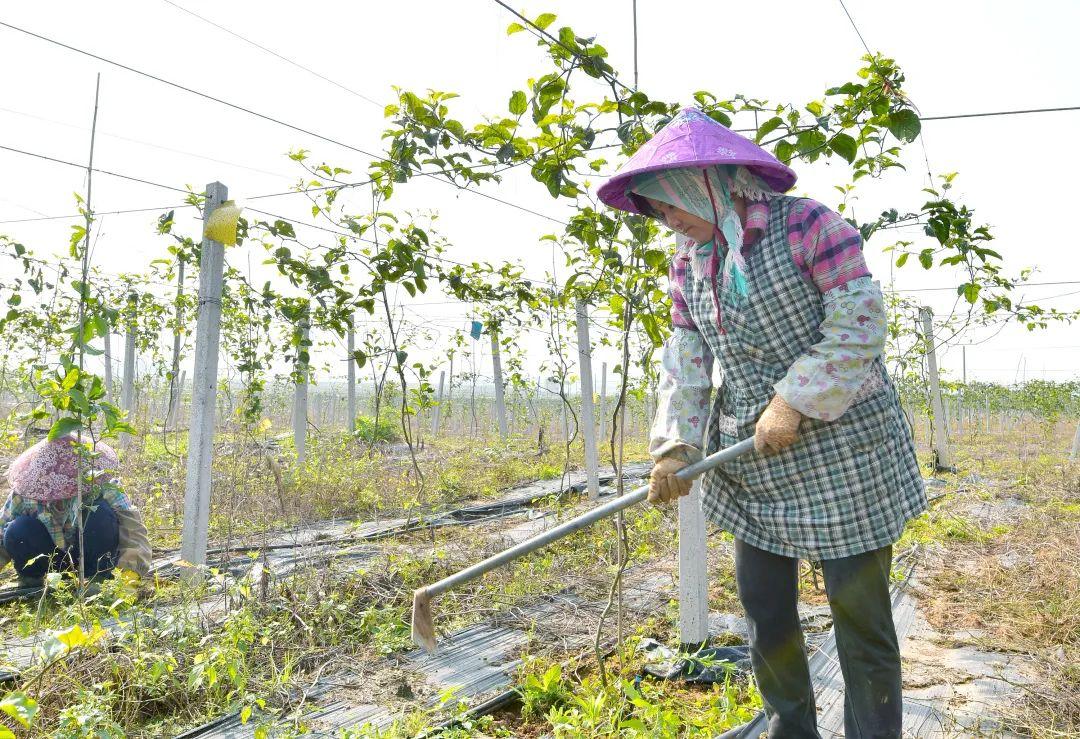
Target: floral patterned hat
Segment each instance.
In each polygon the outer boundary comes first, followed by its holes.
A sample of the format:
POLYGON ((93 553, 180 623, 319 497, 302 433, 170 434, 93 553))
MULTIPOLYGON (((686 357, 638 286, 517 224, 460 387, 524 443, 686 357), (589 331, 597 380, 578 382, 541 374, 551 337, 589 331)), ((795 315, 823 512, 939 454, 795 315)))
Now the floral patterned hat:
MULTIPOLYGON (((79 465, 79 456, 76 439, 69 434, 50 441, 44 439, 33 445, 16 458, 8 470, 7 477, 13 493, 23 498, 44 502, 70 499, 76 497, 79 465)), ((96 453, 91 461, 94 472, 93 479, 95 483, 112 482, 115 478, 115 471, 119 466, 118 454, 109 446, 100 442, 95 445, 96 453)), ((92 476, 88 475, 83 480, 89 480, 92 476)))
POLYGON ((628 192, 634 176, 645 173, 677 168, 703 168, 715 165, 735 165, 744 167, 776 192, 783 193, 793 186, 797 178, 795 173, 771 154, 749 140, 710 118, 698 108, 687 107, 681 110, 670 122, 639 149, 598 191, 599 199, 610 207, 633 213, 643 213, 628 192))

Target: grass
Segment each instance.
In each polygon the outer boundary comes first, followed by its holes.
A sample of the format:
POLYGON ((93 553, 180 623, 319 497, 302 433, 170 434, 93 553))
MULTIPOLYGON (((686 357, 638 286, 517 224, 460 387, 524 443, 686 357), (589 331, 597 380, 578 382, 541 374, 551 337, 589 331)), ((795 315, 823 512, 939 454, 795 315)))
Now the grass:
MULTIPOLYGON (((119 579, 108 584, 100 595, 80 602, 65 582, 40 603, 13 603, 0 610, 0 621, 8 635, 54 630, 53 644, 67 644, 72 627, 95 636, 68 647, 52 647, 65 656, 26 673, 17 687, 36 702, 35 733, 59 737, 148 737, 172 734, 229 711, 244 711, 254 723, 272 716, 290 732, 304 729, 290 718, 300 707, 297 699, 318 677, 336 669, 374 670, 386 656, 411 648, 408 621, 412 590, 456 570, 483 553, 484 536, 462 536, 462 529, 448 529, 387 540, 385 552, 363 571, 349 573, 330 567, 303 571, 261 589, 251 582, 230 586, 227 599, 204 588, 183 588, 162 581, 148 601, 138 603, 132 586, 119 579), (94 625, 122 616, 126 620, 108 636, 94 625)), ((514 483, 562 475, 563 450, 555 448, 538 455, 526 442, 448 439, 426 450, 420 459, 426 487, 420 494, 409 461, 382 449, 369 456, 365 448, 345 438, 312 439, 308 464, 295 470, 281 454, 261 448, 251 439, 232 437, 216 451, 211 531, 216 542, 237 540, 284 525, 343 515, 367 519, 490 498, 514 483)), ((441 629, 476 623, 544 591, 581 584, 567 575, 595 567, 598 550, 611 560, 610 536, 593 529, 554 553, 548 562, 524 563, 501 579, 479 583, 439 602, 441 629)), ((150 436, 124 454, 124 481, 147 518, 156 548, 174 543, 182 494, 182 469, 159 439, 150 436)), ((659 542, 660 512, 646 510, 628 519, 644 556, 659 542)), ((405 728, 432 719, 431 712, 415 711, 417 703, 375 694, 367 698, 388 705, 401 704, 405 728)), ((570 513, 573 507, 554 496, 544 504, 555 512, 570 513)), ((581 463, 581 448, 575 450, 571 463, 581 463)))
MULTIPOLYGON (((345 670, 374 675, 410 645, 407 622, 412 590, 503 548, 503 522, 406 534, 383 541, 383 553, 356 573, 332 566, 304 570, 261 589, 251 582, 232 587, 210 618, 199 614, 212 591, 161 583, 149 601, 138 603, 128 583, 110 583, 100 596, 82 604, 63 586, 53 599, 0 609, 0 625, 8 635, 54 629, 54 650, 67 651, 66 658, 31 670, 16 687, 37 701, 34 735, 138 738, 173 734, 232 710, 276 736, 303 734, 303 695, 317 679, 345 670), (122 614, 134 618, 110 637, 99 636, 93 625, 122 614), (73 624, 84 626, 84 640, 72 638, 73 624)), ((959 473, 945 476, 947 496, 927 515, 910 524, 896 552, 913 547, 934 554, 925 581, 932 595, 929 617, 940 630, 979 627, 994 646, 1035 656, 1039 677, 1009 714, 1010 727, 1044 738, 1080 734, 1080 582, 1080 483, 1077 466, 1064 464, 1045 438, 974 439, 958 450, 959 473), (996 484, 971 484, 972 472, 996 484), (984 510, 1009 512, 1005 518, 982 515, 984 510)), ((490 619, 529 629, 528 658, 520 672, 523 712, 468 720, 442 737, 491 736, 709 737, 749 718, 760 703, 752 682, 734 679, 708 689, 636 679, 642 663, 628 648, 609 661, 606 684, 588 657, 598 605, 604 603, 618 559, 613 525, 603 522, 436 600, 436 619, 442 633, 490 619), (555 593, 565 593, 564 603, 541 620, 520 609, 555 593)), ((526 480, 557 478, 563 474, 564 450, 556 446, 540 454, 526 441, 442 439, 419 454, 425 484, 421 488, 407 456, 340 436, 312 437, 307 464, 295 468, 288 442, 279 449, 235 434, 222 438, 215 460, 211 536, 215 543, 257 541, 268 531, 330 517, 361 519, 409 515, 491 498, 507 487, 526 480)), ((183 467, 157 435, 134 445, 124 460, 124 480, 151 527, 155 547, 175 546, 182 517, 183 467)), ((626 514, 633 556, 626 587, 676 577, 677 525, 674 508, 636 508, 626 514)), ((404 739, 461 710, 454 695, 434 696, 420 683, 410 699, 366 682, 364 700, 397 708, 401 719, 384 730, 356 727, 341 736, 404 739), (433 698, 436 709, 419 708, 433 698)), ((674 642, 678 612, 666 594, 646 593, 657 604, 650 618, 628 618, 628 647, 643 635, 674 642)), ((730 557, 719 557, 710 571, 710 605, 716 610, 739 613, 730 557)), ((588 503, 552 495, 535 508, 565 518, 588 503)), ((644 445, 628 445, 627 460, 646 458, 644 445)), ((576 446, 570 463, 580 465, 583 451, 576 446)), ((821 599, 806 587, 803 600, 821 599)))
MULTIPOLYGON (((752 680, 731 674, 722 683, 706 686, 694 686, 639 677, 644 663, 640 655, 618 661, 616 670, 602 679, 587 662, 572 660, 564 665, 546 660, 530 660, 525 662, 518 680, 522 710, 516 715, 502 716, 498 726, 509 731, 512 736, 532 737, 550 733, 557 737, 712 737, 753 717, 762 704, 752 680)), ((636 645, 647 627, 628 638, 625 654, 637 655, 636 645)))
POLYGON ((1036 737, 1080 736, 1080 463, 1065 462, 1061 454, 1047 453, 1048 448, 1068 449, 1070 435, 1066 432, 1047 440, 1045 430, 1027 430, 1010 438, 968 437, 957 449, 958 474, 947 478, 947 495, 930 514, 911 523, 898 548, 917 543, 937 550, 928 561, 928 618, 940 631, 974 630, 982 648, 1028 655, 1036 671, 1033 682, 1023 687, 1023 699, 1003 708, 1006 728, 1036 737), (973 473, 990 482, 983 486, 964 482, 973 473))
MULTIPOLYGON (((351 518, 367 520, 420 513, 493 496, 513 485, 534 479, 556 479, 564 473, 564 450, 556 445, 539 455, 526 440, 480 440, 444 438, 420 452, 419 465, 424 479, 421 485, 407 456, 381 445, 373 448, 344 434, 310 438, 306 463, 297 468, 288 442, 279 449, 266 439, 234 436, 216 449, 213 469, 214 489, 210 515, 210 546, 256 540, 259 534, 324 519, 351 518)), ((185 458, 167 453, 159 436, 148 436, 123 457, 122 473, 125 489, 143 512, 155 549, 177 548, 183 521, 185 458)), ((627 460, 645 458, 644 445, 628 445, 627 460)), ((574 467, 583 464, 583 452, 578 445, 569 460, 574 467)))

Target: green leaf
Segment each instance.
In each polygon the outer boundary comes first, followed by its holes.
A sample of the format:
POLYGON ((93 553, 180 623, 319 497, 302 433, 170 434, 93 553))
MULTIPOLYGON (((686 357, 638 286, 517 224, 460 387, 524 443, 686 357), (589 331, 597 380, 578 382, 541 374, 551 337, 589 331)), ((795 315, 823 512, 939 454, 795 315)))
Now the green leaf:
POLYGON ((969 304, 975 304, 978 299, 981 290, 981 286, 975 283, 967 283, 958 287, 958 293, 963 295, 969 304))
POLYGON ((905 108, 900 110, 894 111, 889 114, 889 119, 888 128, 891 134, 898 139, 905 142, 912 142, 919 136, 921 129, 921 122, 918 116, 913 110, 905 108))
POLYGON ((707 114, 710 118, 727 127, 731 127, 732 123, 730 116, 722 110, 712 110, 707 112, 707 114))
POLYGON ((516 22, 514 22, 508 26, 506 31, 507 35, 511 35, 515 33, 520 32, 525 30, 524 26, 516 22))
POLYGON ((241 724, 246 725, 251 716, 252 712, 252 706, 247 704, 241 711, 240 716, 241 724))
POLYGON ((950 232, 950 225, 946 220, 939 218, 932 218, 928 223, 931 234, 943 245, 948 241, 950 232))
POLYGON ((512 114, 516 115, 520 115, 526 112, 527 108, 527 99, 525 93, 519 90, 515 90, 511 96, 509 103, 509 109, 512 114))
POLYGON ((551 13, 543 13, 534 20, 535 25, 542 29, 546 29, 549 26, 556 20, 557 16, 551 13))
POLYGON ((920 263, 924 269, 930 269, 933 265, 933 252, 929 248, 920 252, 919 257, 920 263))
POLYGON ((906 263, 911 253, 903 253, 897 258, 896 263, 896 267, 903 267, 906 263))
POLYGON ((794 145, 785 139, 782 139, 777 142, 774 148, 774 155, 780 160, 785 163, 789 163, 794 157, 796 153, 796 149, 794 145))
POLYGON ((12 717, 23 726, 29 728, 30 724, 38 710, 37 702, 22 692, 10 692, 0 702, 0 710, 12 717))
POLYGON ((77 389, 71 389, 68 394, 71 401, 77 411, 83 414, 89 414, 90 408, 88 401, 84 393, 77 389))
POLYGON ((863 85, 851 82, 847 82, 843 86, 830 88, 826 91, 826 95, 856 95, 864 89, 863 85))
POLYGON ((646 264, 654 269, 660 269, 666 264, 667 260, 665 251, 649 249, 644 252, 644 260, 646 264))
POLYGON ((842 157, 849 163, 853 162, 857 155, 858 151, 857 143, 850 135, 842 133, 837 133, 829 142, 829 148, 842 157))
POLYGON ((767 134, 783 125, 783 120, 778 116, 774 116, 760 125, 755 136, 755 142, 760 143, 767 134))
POLYGON ((57 420, 50 429, 47 440, 52 441, 74 431, 80 427, 80 423, 78 419, 71 417, 64 417, 57 420))

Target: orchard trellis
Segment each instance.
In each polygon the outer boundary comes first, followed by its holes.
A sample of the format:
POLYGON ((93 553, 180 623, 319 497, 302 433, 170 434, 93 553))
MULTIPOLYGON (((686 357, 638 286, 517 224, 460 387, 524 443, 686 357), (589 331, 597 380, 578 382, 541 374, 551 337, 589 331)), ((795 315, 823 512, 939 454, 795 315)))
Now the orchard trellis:
MULTIPOLYGON (((651 354, 668 333, 665 235, 652 220, 609 213, 591 197, 589 186, 665 124, 680 106, 622 85, 602 46, 564 27, 548 36, 556 17, 546 14, 508 30, 534 34, 545 63, 522 89, 507 91, 507 108, 470 125, 453 117, 451 93, 400 91, 387 113, 387 152, 373 161, 364 180, 348 183, 351 171, 329 163, 312 164, 312 152, 298 148, 290 156, 304 177, 288 197, 307 199, 314 221, 296 223, 250 207, 236 229, 239 242, 252 250, 262 247, 281 284, 257 284, 218 240, 175 233, 175 209, 161 214, 155 232, 169 243, 166 255, 143 277, 98 275, 88 266, 92 208, 79 200, 85 224, 73 229, 68 260, 41 261, 22 245, 0 236, 3 252, 23 274, 4 284, 8 312, 1 320, 16 378, 29 378, 34 404, 13 410, 50 423, 53 434, 79 429, 95 436, 149 436, 149 422, 136 429, 139 388, 150 406, 149 381, 136 383, 137 356, 152 356, 151 377, 164 382, 161 432, 167 451, 179 456, 184 391, 181 358, 194 349, 181 554, 194 578, 206 561, 215 437, 227 409, 246 436, 255 437, 285 391, 271 387, 272 369, 284 357, 290 368, 292 438, 297 474, 304 474, 313 415, 335 422, 335 397, 310 391, 316 378, 332 374, 313 361, 317 342, 332 336, 335 365, 346 364, 344 427, 374 448, 386 413, 406 445, 419 509, 428 504, 429 487, 417 460, 418 447, 454 430, 485 438, 533 435, 544 448, 552 422, 561 429, 568 467, 573 444, 583 445, 589 498, 597 498, 600 459, 621 470, 630 408, 646 406, 657 381, 651 354), (478 193, 511 170, 525 169, 552 199, 574 205, 574 216, 540 240, 570 276, 560 283, 554 270, 534 279, 513 264, 456 263, 451 243, 437 232, 433 216, 400 214, 388 209, 395 193, 419 176, 478 193), (416 360, 426 327, 409 321, 391 294, 423 295, 435 284, 482 326, 481 339, 469 338, 458 321, 446 343, 446 360, 416 360), (549 350, 536 375, 516 340, 527 332, 542 332, 549 350), (597 394, 591 357, 596 345, 619 349, 609 403, 607 363, 601 363, 597 394), (477 381, 491 377, 494 422, 477 412, 477 381), (370 418, 359 411, 358 378, 373 386, 370 418), (86 370, 80 359, 104 350, 104 379, 86 370), (116 351, 122 356, 119 393, 113 388, 116 351), (300 227, 318 234, 317 246, 299 238, 300 227), (223 383, 219 354, 233 375, 223 383)), ((914 428, 923 416, 940 466, 949 467, 949 434, 977 433, 995 422, 1016 423, 1016 410, 1027 407, 1045 421, 1080 411, 1076 383, 1007 388, 940 382, 934 349, 976 326, 1015 321, 1034 329, 1076 316, 1021 301, 1014 292, 1028 277, 1008 278, 988 227, 952 195, 953 173, 940 178, 920 209, 895 208, 857 226, 870 244, 896 228, 923 227, 925 241, 899 240, 885 247, 897 268, 958 269, 957 312, 936 324, 917 303, 893 300, 889 356, 914 428)), ((902 91, 904 75, 892 59, 869 54, 854 80, 826 89, 821 98, 796 105, 700 91, 693 98, 708 115, 728 126, 754 119, 753 136, 782 160, 807 165, 826 159, 846 165, 845 204, 859 180, 887 177, 922 129, 918 115, 902 91)), ((696 492, 679 503, 680 625, 683 643, 698 644, 707 636, 707 583, 703 559, 705 529, 696 492)), ((209 219, 227 198, 225 185, 211 183, 203 193, 187 193, 185 204, 209 219)), ((618 520, 619 575, 629 560, 628 533, 618 520)), ((1080 427, 1071 452, 1080 454, 1080 427)))

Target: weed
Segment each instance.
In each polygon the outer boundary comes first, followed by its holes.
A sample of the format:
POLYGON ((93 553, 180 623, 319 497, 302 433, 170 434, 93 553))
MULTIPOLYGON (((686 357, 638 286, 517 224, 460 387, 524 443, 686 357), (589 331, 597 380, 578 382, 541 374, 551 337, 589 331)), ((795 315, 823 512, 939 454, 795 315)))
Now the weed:
POLYGON ((395 421, 385 418, 376 419, 363 415, 356 418, 354 437, 366 443, 392 443, 400 440, 400 434, 395 421))

